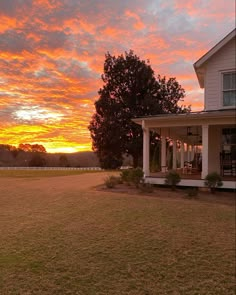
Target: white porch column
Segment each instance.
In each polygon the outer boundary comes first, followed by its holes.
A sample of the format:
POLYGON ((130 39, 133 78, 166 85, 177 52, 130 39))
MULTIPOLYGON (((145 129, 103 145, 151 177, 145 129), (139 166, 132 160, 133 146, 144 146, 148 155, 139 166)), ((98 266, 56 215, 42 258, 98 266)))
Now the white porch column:
POLYGON ((207 176, 208 172, 208 133, 209 125, 202 125, 202 169, 201 178, 203 179, 207 176))
POLYGON ((180 150, 181 154, 180 168, 184 168, 184 152, 185 154, 184 146, 184 142, 181 142, 181 152, 180 150))
POLYGON ((173 158, 172 169, 175 170, 176 170, 177 166, 177 154, 176 156, 177 149, 176 144, 177 144, 176 140, 173 140, 173 156, 172 160, 173 158))
POLYGON ((144 176, 149 176, 150 174, 150 166, 149 162, 150 154, 150 135, 149 128, 145 127, 144 124, 144 120, 143 122, 143 156, 143 168, 144 176))
POLYGON ((166 172, 166 167, 167 169, 166 164, 166 139, 165 135, 162 135, 161 140, 161 172, 166 172))

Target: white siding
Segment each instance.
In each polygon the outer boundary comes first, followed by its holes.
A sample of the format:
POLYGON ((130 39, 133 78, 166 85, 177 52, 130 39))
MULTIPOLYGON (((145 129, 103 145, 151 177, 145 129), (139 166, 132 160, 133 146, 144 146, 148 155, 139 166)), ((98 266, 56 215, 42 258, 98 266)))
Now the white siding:
POLYGON ((236 51, 235 46, 235 39, 233 39, 207 61, 205 77, 205 110, 216 110, 222 108, 222 81, 221 79, 223 71, 228 71, 235 70, 236 59, 235 54, 236 51))

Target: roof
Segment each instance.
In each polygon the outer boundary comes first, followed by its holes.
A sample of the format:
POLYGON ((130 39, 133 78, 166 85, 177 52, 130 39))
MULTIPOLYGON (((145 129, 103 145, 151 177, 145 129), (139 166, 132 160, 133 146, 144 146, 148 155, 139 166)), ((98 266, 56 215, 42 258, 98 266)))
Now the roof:
POLYGON ((198 78, 199 83, 201 88, 205 88, 204 87, 203 70, 202 69, 203 65, 216 53, 236 36, 236 29, 235 29, 232 31, 227 35, 213 47, 205 54, 198 60, 193 65, 198 78))
POLYGON ((157 126, 155 127, 162 126, 182 126, 187 125, 193 123, 196 125, 201 125, 205 123, 220 124, 221 120, 228 120, 230 124, 236 124, 236 109, 226 109, 228 110, 207 111, 193 112, 178 114, 164 114, 152 116, 141 117, 132 119, 132 121, 140 125, 141 125, 145 122, 152 127, 157 126))

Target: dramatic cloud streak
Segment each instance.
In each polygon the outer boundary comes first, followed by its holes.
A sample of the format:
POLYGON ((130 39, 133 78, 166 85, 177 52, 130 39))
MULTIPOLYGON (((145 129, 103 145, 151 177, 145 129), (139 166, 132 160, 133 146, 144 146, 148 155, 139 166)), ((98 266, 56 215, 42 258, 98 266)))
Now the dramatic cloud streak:
POLYGON ((120 1, 76 0, 1 0, 0 6, 0 143, 12 144, 16 145, 27 142, 43 144, 50 151, 74 151, 90 149, 91 145, 89 134, 87 127, 94 110, 93 105, 97 97, 97 92, 102 84, 100 77, 103 67, 104 55, 107 51, 116 55, 132 49, 143 59, 149 59, 156 74, 176 77, 186 90, 185 105, 191 104, 193 110, 201 109, 203 102, 203 93, 198 84, 192 65, 195 61, 225 35, 234 28, 235 8, 234 0, 225 1, 203 0, 184 1, 180 0, 124 0, 120 1))

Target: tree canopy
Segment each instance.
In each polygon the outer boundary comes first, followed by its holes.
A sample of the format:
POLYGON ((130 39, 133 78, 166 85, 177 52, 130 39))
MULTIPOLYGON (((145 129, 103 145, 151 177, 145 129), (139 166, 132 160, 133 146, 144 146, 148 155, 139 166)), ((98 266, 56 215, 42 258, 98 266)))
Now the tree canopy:
POLYGON ((19 143, 18 149, 22 150, 26 152, 37 152, 46 153, 46 150, 44 146, 39 144, 32 144, 24 143, 26 144, 21 143, 20 145, 19 143))
MULTIPOLYGON (((104 69, 102 76, 103 86, 98 92, 99 98, 95 103, 95 112, 90 123, 89 128, 91 134, 93 149, 97 154, 102 168, 116 168, 122 165, 122 157, 124 154, 131 155, 134 161, 134 166, 138 165, 142 156, 142 128, 133 122, 131 118, 168 113, 179 113, 188 111, 190 110, 178 105, 179 101, 183 100, 185 94, 184 90, 175 78, 169 78, 158 76, 156 77, 148 61, 141 60, 132 50, 117 57, 113 56, 108 52, 105 56, 104 69)), ((152 142, 157 136, 152 136, 152 142)))

